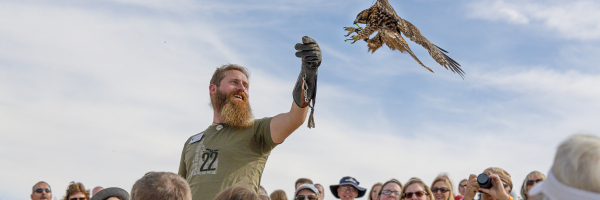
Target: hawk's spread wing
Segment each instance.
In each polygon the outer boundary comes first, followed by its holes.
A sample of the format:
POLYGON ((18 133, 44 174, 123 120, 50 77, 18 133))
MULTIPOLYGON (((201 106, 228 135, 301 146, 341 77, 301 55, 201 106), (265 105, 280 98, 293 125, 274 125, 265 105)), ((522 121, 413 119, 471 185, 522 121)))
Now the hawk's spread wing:
POLYGON ((416 26, 409 22, 405 20, 398 17, 399 18, 398 22, 399 26, 398 27, 400 32, 401 32, 412 41, 422 46, 427 49, 434 60, 447 69, 449 69, 454 72, 460 75, 460 76, 464 76, 464 71, 460 68, 460 64, 445 54, 447 51, 433 44, 420 33, 416 26))
POLYGON ((351 37, 354 42, 358 40, 365 40, 368 45, 368 51, 374 52, 385 43, 390 49, 408 53, 421 65, 430 71, 433 72, 430 68, 426 67, 414 54, 404 39, 402 38, 401 33, 407 37, 412 41, 422 46, 429 51, 432 58, 439 64, 464 78, 464 71, 460 68, 460 64, 445 54, 447 51, 435 45, 425 38, 417 28, 409 22, 399 17, 387 0, 378 0, 373 6, 360 12, 357 16, 355 23, 363 23, 367 26, 363 29, 358 29, 351 27, 344 27, 350 34, 354 32, 358 34, 351 37), (378 32, 373 38, 368 39, 374 32, 378 32))

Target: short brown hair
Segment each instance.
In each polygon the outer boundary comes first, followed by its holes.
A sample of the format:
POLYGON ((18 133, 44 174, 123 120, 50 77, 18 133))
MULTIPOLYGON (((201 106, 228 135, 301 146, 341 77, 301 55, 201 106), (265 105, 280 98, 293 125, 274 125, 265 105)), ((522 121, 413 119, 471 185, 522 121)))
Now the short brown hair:
POLYGON ((248 69, 242 66, 241 66, 234 64, 226 64, 222 66, 217 68, 216 69, 210 81, 210 84, 214 84, 218 87, 220 86, 220 82, 225 78, 226 74, 227 71, 232 70, 237 70, 241 72, 242 72, 249 80, 250 76, 248 69))
POLYGON ((135 182, 132 188, 131 193, 131 200, 150 200, 154 199, 159 200, 165 199, 178 200, 192 200, 191 191, 189 186, 185 179, 178 175, 170 172, 149 172, 141 178, 135 182))
POLYGON ((382 184, 380 188, 377 193, 378 196, 381 196, 383 189, 386 185, 392 183, 396 183, 402 190, 403 186, 400 181, 399 181, 395 179, 392 179, 382 184))
POLYGON ((236 184, 220 192, 213 200, 261 200, 261 198, 252 190, 248 187, 238 184, 236 184))
POLYGON ((286 193, 282 190, 276 190, 271 193, 270 198, 272 200, 287 200, 287 198, 286 193))
POLYGON ((87 198, 85 199, 89 199, 89 193, 85 188, 83 184, 79 182, 75 183, 73 180, 69 185, 66 191, 67 192, 65 198, 64 196, 63 200, 68 200, 71 195, 81 192, 87 198))
POLYGON ((305 178, 300 178, 295 182, 294 189, 298 188, 297 187, 298 183, 306 183, 313 184, 313 181, 311 179, 305 178))

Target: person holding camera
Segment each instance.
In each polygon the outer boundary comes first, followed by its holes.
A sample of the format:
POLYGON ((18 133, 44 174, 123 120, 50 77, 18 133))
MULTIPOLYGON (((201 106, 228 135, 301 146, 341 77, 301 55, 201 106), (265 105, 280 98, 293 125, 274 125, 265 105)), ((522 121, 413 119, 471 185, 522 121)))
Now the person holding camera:
POLYGON ((495 167, 491 167, 486 169, 485 169, 483 173, 478 176, 473 174, 471 174, 467 182, 466 194, 462 200, 473 200, 475 196, 478 191, 482 193, 482 200, 514 200, 510 195, 513 186, 510 174, 501 168, 495 167))

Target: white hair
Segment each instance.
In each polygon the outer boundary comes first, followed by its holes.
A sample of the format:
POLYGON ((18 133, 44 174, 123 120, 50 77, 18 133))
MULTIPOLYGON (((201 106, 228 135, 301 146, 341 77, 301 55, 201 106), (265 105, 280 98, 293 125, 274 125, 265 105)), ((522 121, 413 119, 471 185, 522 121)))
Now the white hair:
POLYGON ((564 184, 572 187, 596 193, 600 193, 600 137, 593 135, 576 134, 568 138, 567 140, 560 144, 555 157, 553 169, 552 171, 558 180, 564 184))

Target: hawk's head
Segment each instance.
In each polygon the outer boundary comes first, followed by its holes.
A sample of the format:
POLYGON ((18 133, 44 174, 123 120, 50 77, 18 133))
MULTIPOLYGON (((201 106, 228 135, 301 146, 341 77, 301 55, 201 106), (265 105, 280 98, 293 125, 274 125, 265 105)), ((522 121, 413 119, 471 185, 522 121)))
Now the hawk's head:
POLYGON ((358 24, 359 23, 363 24, 367 24, 367 22, 371 19, 372 9, 366 9, 362 11, 357 15, 357 16, 354 22, 354 24, 358 24))

